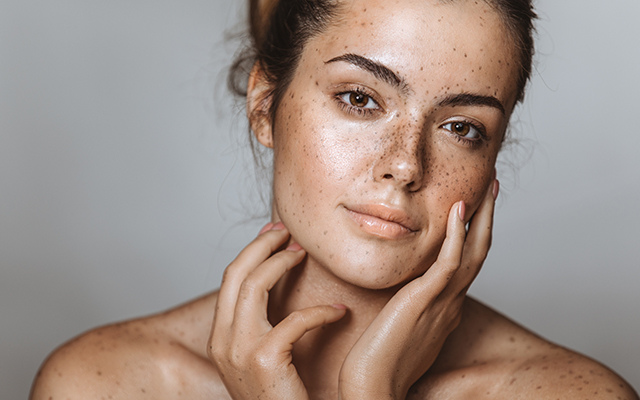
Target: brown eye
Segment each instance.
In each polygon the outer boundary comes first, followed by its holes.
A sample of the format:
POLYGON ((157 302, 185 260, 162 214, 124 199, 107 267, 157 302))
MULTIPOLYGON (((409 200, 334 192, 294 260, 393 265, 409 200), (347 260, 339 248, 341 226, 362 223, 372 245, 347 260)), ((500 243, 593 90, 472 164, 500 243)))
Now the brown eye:
POLYGON ((370 100, 369 96, 356 92, 351 92, 349 97, 349 101, 351 105, 362 108, 368 105, 370 100))
POLYGON ((362 113, 366 113, 366 115, 371 115, 372 112, 380 110, 380 107, 376 101, 372 97, 357 90, 353 90, 355 91, 350 91, 341 93, 337 96, 340 100, 347 108, 349 112, 362 113))
POLYGON ((449 122, 442 126, 442 128, 446 129, 457 135, 466 139, 480 139, 482 136, 478 127, 477 129, 473 124, 465 122, 459 121, 455 121, 453 122, 449 122))
POLYGON ((470 125, 465 123, 459 122, 455 122, 451 124, 451 131, 461 136, 467 136, 469 133, 471 129, 470 125))

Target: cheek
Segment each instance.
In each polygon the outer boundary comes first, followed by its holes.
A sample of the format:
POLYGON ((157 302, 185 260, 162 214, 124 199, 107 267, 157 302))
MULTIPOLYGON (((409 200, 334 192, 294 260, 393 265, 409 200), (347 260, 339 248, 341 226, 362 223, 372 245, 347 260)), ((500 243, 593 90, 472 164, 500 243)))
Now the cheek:
POLYGON ((371 143, 357 128, 342 120, 336 122, 335 109, 329 100, 314 100, 306 101, 304 99, 318 97, 311 94, 298 95, 293 90, 279 108, 282 112, 278 119, 274 143, 274 164, 276 176, 285 173, 304 185, 308 185, 312 181, 316 185, 343 185, 345 181, 351 181, 353 177, 366 171, 367 162, 362 162, 363 155, 371 153, 371 143))
POLYGON ((313 96, 301 95, 293 90, 288 93, 280 104, 274 132, 274 199, 277 210, 284 223, 292 228, 294 224, 305 227, 310 226, 314 220, 321 218, 322 208, 328 204, 333 204, 336 196, 352 178, 354 167, 351 155, 357 154, 354 150, 355 146, 351 140, 344 140, 349 137, 348 132, 336 132, 336 128, 332 125, 330 104, 314 100, 304 101, 313 96))
POLYGON ((493 151, 478 152, 462 157, 458 151, 448 151, 448 146, 433 146, 431 151, 427 151, 425 180, 426 191, 432 205, 439 210, 437 221, 446 225, 446 219, 451 206, 456 202, 463 200, 467 207, 467 216, 472 215, 477 209, 483 199, 492 177, 496 158, 493 151))

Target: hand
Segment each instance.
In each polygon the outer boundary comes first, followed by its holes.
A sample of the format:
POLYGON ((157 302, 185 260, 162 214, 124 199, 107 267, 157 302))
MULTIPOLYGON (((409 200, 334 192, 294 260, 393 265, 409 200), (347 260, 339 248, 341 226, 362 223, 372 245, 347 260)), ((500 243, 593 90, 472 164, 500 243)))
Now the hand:
POLYGON ((357 399, 404 399, 409 389, 433 364, 449 334, 458 326, 466 293, 481 268, 490 246, 494 205, 498 189, 498 181, 490 186, 481 205, 472 219, 467 234, 464 221, 465 205, 462 201, 453 205, 449 214, 446 237, 436 262, 421 276, 410 282, 395 294, 365 331, 348 354, 341 368, 339 386, 340 398, 344 400, 357 399))
POLYGON ((233 399, 290 399, 301 400, 308 399, 308 394, 292 362, 292 347, 306 332, 325 324, 335 322, 345 315, 345 308, 338 306, 317 306, 293 312, 273 328, 267 318, 268 292, 288 270, 296 266, 303 260, 305 253, 298 244, 293 244, 284 250, 278 251, 289 240, 289 234, 282 223, 266 225, 258 237, 244 249, 225 271, 218 297, 211 335, 209 341, 208 356, 217 367, 221 378, 233 399))

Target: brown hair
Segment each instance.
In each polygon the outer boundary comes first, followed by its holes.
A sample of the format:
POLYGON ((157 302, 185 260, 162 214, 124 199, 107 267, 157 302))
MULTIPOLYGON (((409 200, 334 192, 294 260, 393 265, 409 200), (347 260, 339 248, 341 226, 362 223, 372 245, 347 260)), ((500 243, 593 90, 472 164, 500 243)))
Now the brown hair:
MULTIPOLYGON (((248 46, 236 59, 231 68, 228 81, 231 91, 241 96, 246 96, 247 77, 255 63, 259 65, 267 82, 273 89, 267 96, 271 121, 275 121, 275 113, 282 97, 290 84, 305 45, 310 38, 322 32, 339 13, 339 0, 249 0, 249 24, 250 42, 248 46)), ((533 32, 536 15, 533 9, 532 0, 484 0, 497 11, 510 34, 518 54, 519 72, 517 80, 517 103, 523 100, 526 86, 531 74, 534 49, 533 32)))

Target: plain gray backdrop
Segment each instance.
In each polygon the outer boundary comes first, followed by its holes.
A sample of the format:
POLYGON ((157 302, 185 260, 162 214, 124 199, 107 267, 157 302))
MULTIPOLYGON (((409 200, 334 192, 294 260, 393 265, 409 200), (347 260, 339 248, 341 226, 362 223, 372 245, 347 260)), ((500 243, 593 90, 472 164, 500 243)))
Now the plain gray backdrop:
MULTIPOLYGON (((57 345, 97 325, 157 312, 216 288, 224 268, 264 223, 264 205, 258 199, 242 114, 224 88, 224 72, 237 46, 222 33, 236 30, 241 17, 237 0, 109 0, 0 0, 0 399, 25 398, 40 363, 57 345)), ((639 79, 640 2, 636 0, 539 0, 537 65, 526 103, 517 110, 512 127, 521 144, 505 151, 506 160, 499 172, 504 187, 497 210, 494 245, 483 270, 471 291, 473 295, 548 339, 598 359, 622 375, 636 388, 640 386, 640 236, 639 79)))

